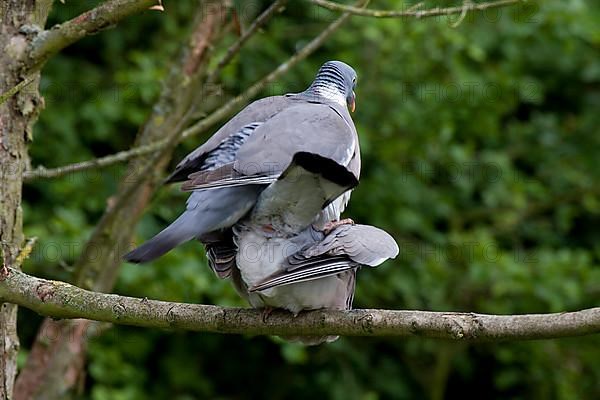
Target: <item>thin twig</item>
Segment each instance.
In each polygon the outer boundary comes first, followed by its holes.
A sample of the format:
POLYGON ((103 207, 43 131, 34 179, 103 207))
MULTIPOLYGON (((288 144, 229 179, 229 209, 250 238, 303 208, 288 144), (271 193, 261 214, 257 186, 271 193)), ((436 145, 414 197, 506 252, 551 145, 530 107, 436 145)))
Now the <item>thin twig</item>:
POLYGON ((465 9, 470 12, 473 11, 481 11, 489 9, 507 6, 526 1, 527 0, 501 0, 483 3, 472 3, 466 7, 466 5, 449 7, 439 7, 423 10, 417 10, 413 7, 405 10, 381 10, 365 9, 347 5, 340 4, 327 0, 306 0, 311 3, 324 8, 334 11, 339 11, 348 12, 354 15, 381 18, 392 18, 407 17, 422 18, 438 16, 444 16, 463 13, 465 9))
POLYGON ((492 315, 468 313, 386 310, 315 311, 303 313, 296 317, 286 312, 276 311, 265 320, 260 310, 226 308, 217 306, 166 302, 87 291, 63 282, 40 279, 11 268, 6 278, 0 282, 0 302, 14 303, 53 318, 83 318, 99 321, 152 328, 184 329, 192 331, 237 334, 296 336, 300 335, 319 336, 330 335, 363 336, 427 337, 471 342, 540 339, 567 337, 596 334, 600 333, 600 307, 580 311, 549 314, 509 315, 492 315))
POLYGON ((462 7, 462 11, 457 21, 450 26, 453 28, 457 28, 464 20, 469 10, 469 8, 473 6, 473 3, 469 0, 465 0, 462 7))
POLYGON ((180 54, 171 66, 163 84, 163 90, 150 115, 137 136, 137 142, 144 143, 166 140, 165 144, 147 157, 141 157, 129 163, 129 171, 135 172, 136 180, 126 176, 121 179, 118 190, 108 203, 105 211, 92 232, 74 266, 74 283, 95 290, 108 290, 113 286, 120 263, 120 253, 132 240, 133 228, 156 186, 158 174, 162 172, 181 131, 190 121, 189 117, 191 106, 198 94, 205 63, 198 61, 203 59, 212 37, 218 30, 218 23, 224 10, 221 6, 226 0, 220 2, 212 2, 207 13, 199 5, 190 39, 182 48, 180 54))
POLYGON ((64 176, 70 173, 78 172, 95 168, 101 168, 129 160, 136 157, 152 153, 161 148, 168 142, 164 139, 145 146, 136 147, 126 151, 122 151, 111 155, 99 158, 71 164, 61 167, 47 169, 43 166, 39 166, 32 170, 24 172, 23 177, 24 182, 28 182, 40 178, 55 178, 64 176))
POLYGON ((217 79, 222 70, 233 58, 240 50, 247 41, 263 26, 270 20, 273 15, 282 10, 287 0, 276 0, 261 14, 256 18, 246 32, 244 32, 237 41, 230 46, 223 57, 219 61, 215 69, 211 72, 206 81, 207 84, 213 84, 217 79))
MULTIPOLYGON (((129 160, 136 157, 152 153, 160 149, 166 145, 168 140, 164 139, 145 146, 138 147, 103 157, 71 164, 66 166, 49 169, 42 166, 37 166, 34 170, 26 171, 23 176, 24 183, 41 178, 55 178, 90 169, 101 168, 129 160)), ((272 5, 259 16, 255 20, 246 32, 233 44, 230 47, 206 80, 207 84, 211 84, 215 82, 222 69, 226 66, 242 47, 274 14, 280 10, 287 0, 276 0, 272 5)))

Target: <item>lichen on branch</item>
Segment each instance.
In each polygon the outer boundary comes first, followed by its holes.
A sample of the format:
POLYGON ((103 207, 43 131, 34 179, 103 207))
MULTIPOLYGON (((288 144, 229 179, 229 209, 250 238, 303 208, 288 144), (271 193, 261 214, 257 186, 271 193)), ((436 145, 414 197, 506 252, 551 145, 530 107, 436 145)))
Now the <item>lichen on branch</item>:
POLYGON ((42 315, 54 318, 78 318, 151 328, 179 329, 202 332, 257 335, 310 336, 334 335, 353 336, 384 336, 407 337, 415 336, 473 342, 492 341, 545 339, 586 335, 600 333, 600 307, 580 311, 548 314, 508 315, 491 315, 471 313, 366 309, 362 310, 340 311, 321 310, 302 313, 296 317, 284 311, 275 311, 265 321, 260 310, 222 307, 207 305, 167 302, 88 291, 63 282, 40 279, 12 269, 0 284, 0 301, 11 302, 30 309, 42 315))

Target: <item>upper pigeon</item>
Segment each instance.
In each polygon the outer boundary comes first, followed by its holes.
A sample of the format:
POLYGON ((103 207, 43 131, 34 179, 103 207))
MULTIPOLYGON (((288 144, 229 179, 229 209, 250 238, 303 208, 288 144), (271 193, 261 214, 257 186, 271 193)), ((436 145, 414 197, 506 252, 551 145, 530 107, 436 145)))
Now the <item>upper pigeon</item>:
MULTIPOLYGON (((221 276, 219 269, 224 269, 233 261, 232 254, 235 250, 231 228, 252 210, 262 192, 277 180, 281 174, 292 162, 294 155, 300 152, 311 153, 343 166, 358 180, 360 173, 360 152, 357 132, 348 110, 354 110, 355 98, 356 73, 351 67, 341 61, 328 61, 321 67, 311 85, 301 93, 269 97, 256 101, 245 108, 214 134, 208 141, 184 158, 167 181, 174 182, 186 180, 183 188, 192 192, 187 202, 186 210, 170 225, 147 242, 124 256, 128 262, 141 263, 151 261, 186 241, 197 239, 206 244, 211 266, 221 276)), ((338 220, 350 197, 350 188, 313 216, 315 226, 322 227, 326 222, 338 220)))

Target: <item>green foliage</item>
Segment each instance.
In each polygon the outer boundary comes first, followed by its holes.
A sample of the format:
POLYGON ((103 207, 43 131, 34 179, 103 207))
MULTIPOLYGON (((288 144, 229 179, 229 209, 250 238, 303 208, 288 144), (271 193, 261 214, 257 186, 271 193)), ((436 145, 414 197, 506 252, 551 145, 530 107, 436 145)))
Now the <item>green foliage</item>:
MULTIPOLYGON (((591 2, 553 0, 469 15, 454 29, 457 17, 422 20, 353 18, 318 52, 265 91, 264 95, 302 90, 325 59, 341 59, 353 65, 359 74, 355 120, 361 137, 364 173, 346 215, 390 231, 402 246, 399 258, 377 269, 359 272, 355 307, 470 311, 488 313, 537 313, 575 310, 600 304, 600 201, 598 156, 600 149, 600 6, 591 2)), ((94 399, 294 398, 373 399, 441 398, 476 393, 479 398, 596 398, 600 397, 599 337, 521 343, 468 345, 426 340, 344 338, 330 345, 308 349, 274 339, 167 332, 115 327, 91 342, 86 397, 94 399)), ((110 31, 85 39, 53 59, 45 68, 41 85, 47 102, 31 144, 32 163, 57 166, 127 149, 160 91, 160 81, 190 23, 191 2, 166 2, 167 13, 146 12, 110 31)), ((120 166, 25 186, 25 233, 41 238, 26 269, 38 275, 69 279, 70 269, 125 169, 120 166)), ((116 293, 178 301, 232 305, 243 305, 229 284, 214 277, 198 244, 189 243, 149 266, 123 265, 116 293)), ((249 43, 222 75, 224 97, 235 95, 278 65, 337 14, 292 1, 285 12, 249 43)), ((175 188, 163 188, 140 224, 138 240, 150 237, 184 208, 185 197, 175 188)), ((54 22, 62 21, 88 7, 90 2, 55 3, 54 22)), ((24 313, 20 325, 25 346, 32 341, 37 317, 24 313)), ((176 161, 205 139, 195 137, 177 148, 176 161)), ((214 51, 219 54, 236 38, 231 32, 214 51)), ((398 8, 398 1, 375 2, 378 8, 398 8)), ((239 13, 246 24, 256 11, 239 13)))

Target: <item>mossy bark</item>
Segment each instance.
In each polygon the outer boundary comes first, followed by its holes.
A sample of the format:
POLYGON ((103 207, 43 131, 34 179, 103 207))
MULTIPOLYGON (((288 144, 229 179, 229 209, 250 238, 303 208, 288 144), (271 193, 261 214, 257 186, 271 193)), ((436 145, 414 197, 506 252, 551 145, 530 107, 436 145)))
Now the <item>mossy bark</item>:
MULTIPOLYGON (((2 257, 2 269, 0 273, 0 280, 4 277, 8 267, 19 268, 17 260, 24 239, 22 223, 22 183, 23 171, 28 163, 27 142, 33 139, 32 128, 44 103, 38 92, 39 74, 30 74, 26 66, 31 32, 43 27, 52 1, 16 0, 4 0, 0 5, 0 83, 0 93, 12 93, 0 105, 0 246, 2 257), (18 85, 25 80, 31 81, 25 85, 18 85), (21 86, 18 92, 12 89, 21 86)), ((13 399, 13 391, 17 368, 16 362, 19 344, 16 328, 17 306, 5 303, 0 306, 0 399, 13 399)))
MULTIPOLYGON (((63 282, 46 280, 34 277, 17 270, 10 270, 7 278, 0 283, 0 299, 22 305, 40 314, 55 318, 74 319, 80 318, 111 323, 162 329, 176 329, 205 332, 253 335, 305 336, 325 336, 329 335, 360 336, 424 337, 466 342, 495 342, 511 340, 532 340, 600 334, 600 307, 577 311, 547 314, 493 315, 458 312, 436 312, 430 311, 359 309, 347 311, 321 310, 300 313, 297 317, 286 311, 276 310, 265 319, 262 310, 231 308, 209 305, 168 302, 88 291, 63 282)), ((443 381, 444 370, 439 374, 443 381)))

